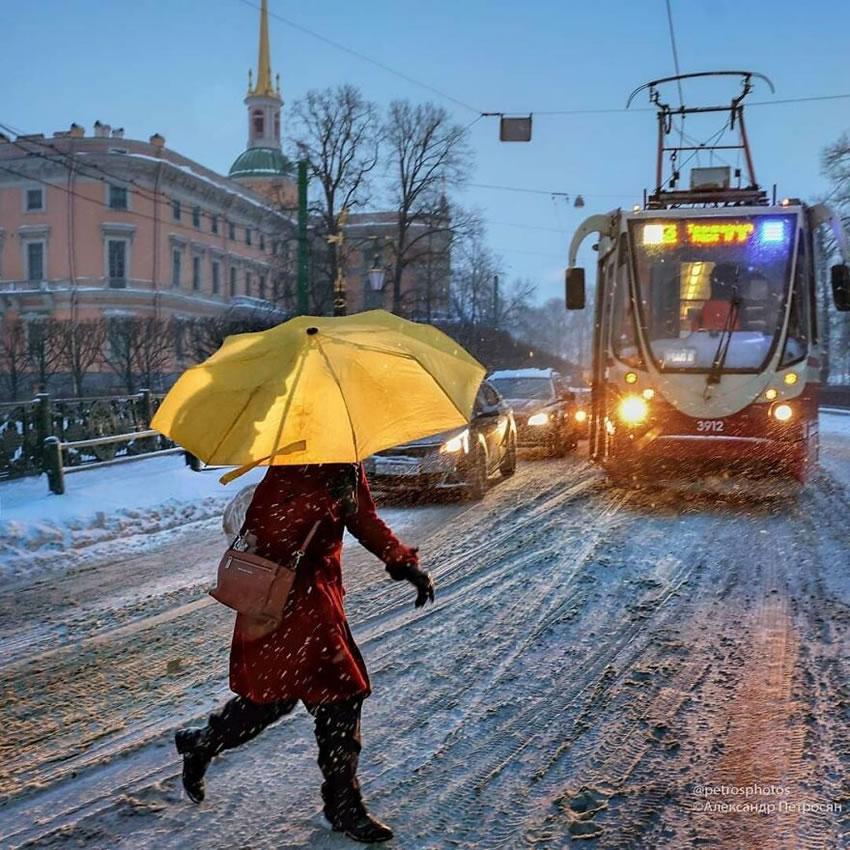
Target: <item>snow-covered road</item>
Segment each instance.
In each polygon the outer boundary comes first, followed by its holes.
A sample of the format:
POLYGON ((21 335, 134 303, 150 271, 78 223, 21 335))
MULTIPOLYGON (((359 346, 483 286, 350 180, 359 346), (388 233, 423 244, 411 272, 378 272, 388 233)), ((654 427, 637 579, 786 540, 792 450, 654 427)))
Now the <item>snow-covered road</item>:
MULTIPOLYGON (((348 614, 372 674, 374 694, 364 706, 362 780, 370 806, 395 828, 397 848, 559 848, 585 835, 596 848, 808 848, 850 847, 850 417, 824 417, 822 469, 798 500, 767 501, 619 490, 580 457, 522 462, 515 478, 496 484, 482 503, 391 509, 388 516, 417 544, 438 582, 437 604, 414 611, 412 591, 387 580, 379 563, 353 545, 345 551, 348 614)), ((232 616, 204 595, 222 540, 216 521, 204 521, 174 533, 162 547, 33 579, 0 596, 0 847, 175 848, 341 848, 353 845, 322 827, 311 720, 303 709, 212 765, 206 802, 198 808, 183 797, 171 737, 175 726, 202 720, 209 708, 227 698, 227 658, 232 616)))

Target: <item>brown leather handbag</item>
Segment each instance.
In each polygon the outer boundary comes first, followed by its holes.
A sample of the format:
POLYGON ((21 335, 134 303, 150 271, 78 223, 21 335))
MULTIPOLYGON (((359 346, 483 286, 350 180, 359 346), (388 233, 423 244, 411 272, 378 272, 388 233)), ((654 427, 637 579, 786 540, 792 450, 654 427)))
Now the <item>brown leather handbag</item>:
POLYGON ((316 520, 302 544, 287 563, 282 564, 249 551, 252 545, 246 535, 240 534, 224 554, 218 567, 217 585, 208 592, 218 601, 248 618, 246 631, 250 637, 256 638, 275 630, 281 623, 284 608, 293 584, 297 569, 322 520, 316 520))

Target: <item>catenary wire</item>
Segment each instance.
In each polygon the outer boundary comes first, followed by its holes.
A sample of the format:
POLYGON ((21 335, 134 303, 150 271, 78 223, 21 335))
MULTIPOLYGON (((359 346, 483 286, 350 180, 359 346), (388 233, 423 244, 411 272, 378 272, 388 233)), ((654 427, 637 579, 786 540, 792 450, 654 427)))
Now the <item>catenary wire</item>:
MULTIPOLYGON (((426 90, 469 111, 480 114, 482 111, 463 101, 382 62, 344 45, 275 12, 269 11, 269 16, 296 30, 357 58, 410 83, 426 90)), ((260 6, 248 0, 237 0, 237 1, 259 12, 260 6)))

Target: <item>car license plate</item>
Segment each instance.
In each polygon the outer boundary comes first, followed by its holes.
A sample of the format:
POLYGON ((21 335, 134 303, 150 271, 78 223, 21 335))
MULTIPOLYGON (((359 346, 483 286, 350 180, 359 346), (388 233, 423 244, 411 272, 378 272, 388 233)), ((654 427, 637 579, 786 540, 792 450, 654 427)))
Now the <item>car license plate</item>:
POLYGON ((375 475, 380 476, 392 477, 399 476, 415 476, 420 474, 421 470, 421 462, 417 460, 388 459, 379 457, 375 457, 375 475))

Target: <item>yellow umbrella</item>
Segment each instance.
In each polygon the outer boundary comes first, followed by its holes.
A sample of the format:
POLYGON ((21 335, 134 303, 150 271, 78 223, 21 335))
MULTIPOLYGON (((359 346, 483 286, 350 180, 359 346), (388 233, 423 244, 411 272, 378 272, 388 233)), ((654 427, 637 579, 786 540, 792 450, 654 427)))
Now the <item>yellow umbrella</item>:
POLYGON ((355 462, 386 448, 468 423, 477 391, 486 370, 456 342, 433 326, 413 323, 379 309, 340 318, 299 316, 267 331, 229 336, 217 352, 182 375, 164 399, 151 425, 208 464, 242 466, 221 480, 231 480, 255 465, 355 462))

